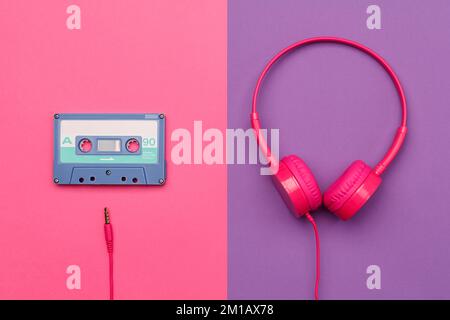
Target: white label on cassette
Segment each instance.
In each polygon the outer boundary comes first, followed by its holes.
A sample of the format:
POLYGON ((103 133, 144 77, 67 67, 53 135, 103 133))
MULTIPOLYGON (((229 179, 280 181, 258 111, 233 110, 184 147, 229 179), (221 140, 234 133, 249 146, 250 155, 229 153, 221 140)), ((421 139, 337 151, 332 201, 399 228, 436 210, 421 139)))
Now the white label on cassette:
POLYGON ((60 161, 64 163, 118 163, 122 164, 127 163, 148 163, 150 164, 158 162, 158 122, 155 120, 61 120, 60 129, 60 161), (142 152, 138 154, 122 154, 104 156, 96 154, 78 154, 76 149, 78 146, 76 145, 77 137, 91 137, 89 136, 114 137, 114 139, 99 141, 97 147, 99 151, 121 151, 120 141, 115 137, 139 137, 142 142, 142 152))

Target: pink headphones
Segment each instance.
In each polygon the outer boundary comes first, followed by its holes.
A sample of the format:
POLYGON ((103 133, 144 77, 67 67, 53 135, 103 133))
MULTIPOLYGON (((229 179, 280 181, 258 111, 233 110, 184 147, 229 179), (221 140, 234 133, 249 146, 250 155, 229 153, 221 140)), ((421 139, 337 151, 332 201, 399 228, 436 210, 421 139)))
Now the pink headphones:
POLYGON ((300 41, 284 49, 271 59, 264 69, 259 78, 254 91, 252 103, 251 124, 254 130, 258 144, 269 162, 271 167, 274 171, 273 180, 283 199, 292 212, 298 217, 305 216, 313 226, 316 240, 316 265, 315 298, 319 297, 318 291, 320 275, 320 247, 318 230, 315 222, 310 213, 322 204, 322 195, 317 183, 311 171, 302 159, 295 155, 292 155, 282 158, 280 162, 273 156, 261 131, 261 127, 256 107, 258 94, 263 80, 270 69, 282 56, 295 49, 310 44, 328 42, 341 44, 353 47, 364 52, 372 57, 381 64, 391 77, 399 94, 402 110, 402 119, 392 144, 383 158, 373 169, 361 160, 354 161, 344 172, 328 189, 323 196, 323 202, 326 208, 343 220, 347 220, 354 216, 375 192, 381 183, 381 175, 397 154, 404 140, 407 131, 406 124, 406 99, 401 85, 395 73, 383 58, 370 49, 358 43, 346 39, 331 37, 317 37, 300 41))
POLYGON ((370 49, 358 43, 346 39, 331 37, 317 37, 300 41, 291 45, 280 52, 270 60, 259 77, 254 91, 252 105, 251 122, 259 145, 272 167, 278 168, 274 175, 274 182, 287 205, 296 216, 300 217, 318 208, 322 203, 321 191, 311 171, 302 159, 295 155, 284 157, 279 163, 272 155, 265 139, 260 131, 261 127, 256 107, 258 94, 263 80, 270 69, 279 59, 287 53, 297 48, 316 43, 331 42, 351 46, 364 52, 372 57, 381 64, 391 77, 399 94, 402 111, 402 119, 392 144, 383 158, 373 169, 361 160, 354 161, 345 171, 328 189, 323 196, 324 206, 340 218, 346 220, 354 216, 375 192, 381 183, 381 175, 395 157, 403 142, 407 131, 406 124, 406 99, 401 85, 398 78, 392 69, 383 58, 370 49))

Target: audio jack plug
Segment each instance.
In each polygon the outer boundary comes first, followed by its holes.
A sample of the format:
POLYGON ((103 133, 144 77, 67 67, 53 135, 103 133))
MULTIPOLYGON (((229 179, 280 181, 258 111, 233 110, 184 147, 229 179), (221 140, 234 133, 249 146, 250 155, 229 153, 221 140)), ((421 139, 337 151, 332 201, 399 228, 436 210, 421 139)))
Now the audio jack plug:
POLYGON ((104 209, 105 224, 104 225, 105 238, 109 260, 109 271, 110 293, 110 300, 114 300, 114 291, 113 270, 113 235, 112 226, 110 222, 109 210, 106 206, 104 209))

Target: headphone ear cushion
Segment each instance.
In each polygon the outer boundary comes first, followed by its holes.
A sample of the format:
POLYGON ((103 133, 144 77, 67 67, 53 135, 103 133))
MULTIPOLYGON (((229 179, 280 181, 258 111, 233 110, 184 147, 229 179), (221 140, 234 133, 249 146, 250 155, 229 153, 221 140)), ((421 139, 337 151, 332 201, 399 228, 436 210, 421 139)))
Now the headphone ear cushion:
POLYGON ((372 171, 372 170, 367 164, 360 160, 357 160, 352 163, 344 172, 327 190, 324 194, 324 204, 331 212, 336 213, 343 206, 365 181, 372 171))
POLYGON ((310 211, 316 210, 322 203, 322 199, 321 192, 312 172, 306 164, 302 159, 294 155, 290 155, 282 159, 282 160, 286 165, 293 175, 303 191, 307 199, 309 206, 310 211))

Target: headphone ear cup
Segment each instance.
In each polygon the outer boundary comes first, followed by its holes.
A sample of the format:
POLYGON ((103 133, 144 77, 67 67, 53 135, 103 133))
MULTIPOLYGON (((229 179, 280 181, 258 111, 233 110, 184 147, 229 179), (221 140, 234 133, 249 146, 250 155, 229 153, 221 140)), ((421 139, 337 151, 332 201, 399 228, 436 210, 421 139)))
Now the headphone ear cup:
POLYGON ((328 210, 344 220, 350 219, 368 200, 377 189, 381 182, 381 178, 375 174, 371 168, 367 164, 360 160, 357 160, 352 163, 344 172, 327 190, 324 194, 323 201, 328 210))
POLYGON ((287 205, 296 216, 301 216, 308 212, 315 210, 320 206, 322 201, 320 189, 311 171, 304 161, 295 155, 290 155, 282 159, 279 164, 279 170, 274 176, 274 182, 283 199, 287 205))

